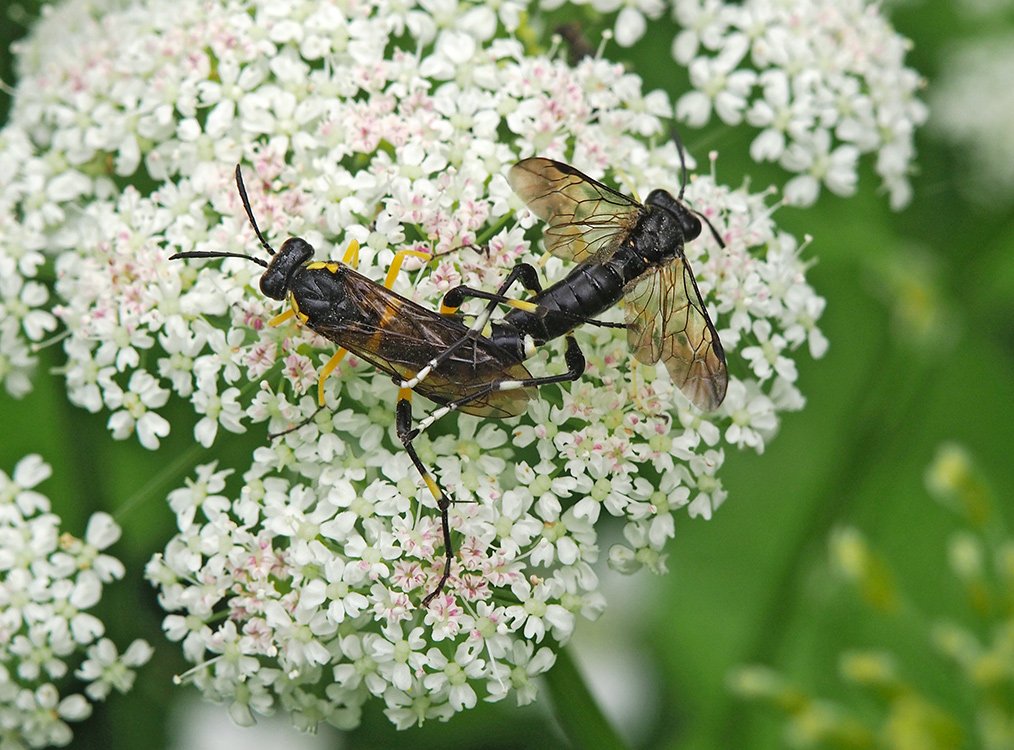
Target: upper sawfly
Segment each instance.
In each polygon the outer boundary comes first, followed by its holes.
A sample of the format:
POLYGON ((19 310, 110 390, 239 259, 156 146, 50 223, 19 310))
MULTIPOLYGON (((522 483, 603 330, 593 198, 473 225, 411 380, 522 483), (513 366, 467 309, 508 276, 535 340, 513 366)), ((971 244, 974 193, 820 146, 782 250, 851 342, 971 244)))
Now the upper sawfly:
MULTIPOLYGON (((672 379, 694 405, 707 412, 715 409, 723 402, 729 382, 725 354, 683 249, 686 243, 698 238, 702 231, 701 217, 683 202, 686 177, 677 197, 663 189, 652 190, 643 204, 621 194, 567 164, 537 156, 520 161, 510 169, 508 179, 513 190, 546 225, 543 234, 545 246, 555 256, 580 263, 566 277, 529 300, 551 312, 524 325, 535 334, 536 344, 565 333, 575 316, 592 318, 624 299, 628 342, 636 358, 647 365, 663 361, 672 379)), ((517 322, 524 313, 514 309, 509 315, 517 322)))

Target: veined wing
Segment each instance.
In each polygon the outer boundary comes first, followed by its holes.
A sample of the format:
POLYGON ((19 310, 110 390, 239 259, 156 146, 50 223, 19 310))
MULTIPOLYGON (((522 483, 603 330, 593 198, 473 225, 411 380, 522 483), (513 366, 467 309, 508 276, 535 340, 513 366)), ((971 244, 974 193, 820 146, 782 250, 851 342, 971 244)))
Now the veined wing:
POLYGON ((728 382, 726 359, 717 332, 710 319, 689 265, 684 258, 679 257, 670 263, 652 270, 629 284, 625 292, 629 345, 639 361, 650 364, 663 361, 673 381, 695 406, 705 411, 715 410, 724 400, 728 382))
POLYGON ((510 169, 507 179, 515 193, 522 198, 531 210, 548 225, 544 231, 544 240, 548 250, 561 258, 580 261, 592 258, 603 260, 612 254, 636 224, 644 209, 642 205, 563 163, 540 157, 521 160, 510 169))
MULTIPOLYGON (((464 337, 469 329, 456 318, 441 315, 409 300, 351 270, 344 277, 348 293, 355 299, 362 314, 360 319, 332 327, 316 325, 315 330, 379 369, 401 379, 411 379, 436 356, 464 337)), ((490 383, 505 380, 522 380, 532 377, 526 367, 512 359, 500 348, 481 337, 464 344, 414 389, 431 400, 443 404, 477 392, 490 383)), ((525 389, 492 392, 462 407, 461 411, 478 416, 507 417, 524 413, 529 395, 525 389)))

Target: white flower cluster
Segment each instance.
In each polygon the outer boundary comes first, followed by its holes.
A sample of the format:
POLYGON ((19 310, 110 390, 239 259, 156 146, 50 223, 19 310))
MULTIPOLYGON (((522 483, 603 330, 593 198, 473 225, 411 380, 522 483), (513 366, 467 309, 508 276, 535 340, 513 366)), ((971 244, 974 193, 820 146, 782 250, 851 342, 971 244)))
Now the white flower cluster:
POLYGON ((837 195, 850 196, 856 188, 858 161, 863 154, 876 153, 875 168, 895 210, 904 207, 911 199, 910 173, 914 156, 913 131, 927 119, 927 108, 916 97, 923 79, 903 62, 911 42, 897 34, 882 15, 879 3, 868 0, 804 0, 789 3, 776 0, 749 0, 735 4, 714 0, 674 0, 673 11, 681 30, 671 46, 674 60, 688 67, 692 89, 677 101, 677 117, 692 127, 702 127, 714 114, 729 126, 744 122, 760 130, 749 148, 754 161, 775 161, 795 176, 784 187, 786 202, 807 206, 816 200, 822 184, 837 195))
POLYGON ((1014 35, 1007 34, 990 39, 980 39, 960 45, 950 51, 941 67, 941 77, 933 92, 931 103, 934 115, 933 127, 948 140, 967 148, 971 158, 971 185, 974 189, 973 196, 980 202, 997 202, 1006 207, 1014 190, 1014 137, 1010 126, 1014 112, 1014 87, 1009 86, 1014 68, 1014 35))
POLYGON ((36 454, 21 459, 10 476, 0 470, 0 746, 11 748, 61 746, 69 743, 73 732, 67 724, 88 718, 94 702, 105 700, 112 688, 125 693, 133 684, 136 669, 148 661, 152 652, 148 643, 136 639, 122 655, 105 635, 104 623, 88 611, 100 603, 103 587, 125 574, 121 562, 102 552, 119 539, 120 529, 108 514, 96 513, 89 520, 84 540, 59 531, 59 518, 51 512, 49 499, 33 489, 51 475, 51 468, 36 454), (84 684, 82 691, 60 696, 72 675, 84 684))
MULTIPOLYGON (((590 57, 572 69, 559 59, 527 54, 514 36, 523 7, 517 3, 361 2, 137 3, 93 17, 94 3, 80 0, 53 12, 20 51, 23 71, 11 124, 0 137, 6 180, 0 190, 0 260, 18 281, 4 280, 5 316, 17 341, 35 340, 62 323, 67 390, 75 404, 109 415, 109 431, 155 449, 171 427, 159 411, 172 398, 188 400, 198 418, 194 438, 204 446, 256 424, 283 430, 314 414, 316 377, 334 346, 294 324, 265 325, 281 308, 257 291, 258 266, 242 259, 167 261, 175 251, 260 252, 236 196, 232 168, 242 161, 254 214, 275 247, 287 235, 301 235, 330 259, 353 237, 362 244, 359 271, 380 281, 396 250, 410 248, 440 255, 401 274, 395 289, 431 308, 457 283, 493 289, 517 260, 540 261, 532 219, 501 177, 515 160, 536 154, 562 159, 607 182, 638 189, 677 188, 680 154, 664 134, 672 106, 617 64, 590 57), (55 303, 32 285, 48 270, 55 272, 55 303)), ((168 611, 165 628, 195 666, 190 677, 209 697, 230 703, 237 721, 283 707, 302 726, 356 723, 361 704, 375 695, 399 727, 515 693, 521 703, 534 699, 532 680, 555 658, 543 638, 566 643, 578 616, 593 617, 605 606, 592 567, 600 555, 596 523, 603 512, 623 521, 625 542, 608 553, 614 568, 664 570, 664 544, 673 536, 676 511, 708 517, 726 496, 718 475, 726 445, 761 451, 777 430, 780 412, 801 408, 794 357, 803 344, 819 357, 827 345, 816 325, 825 304, 806 282, 800 243, 774 226, 768 194, 721 186, 712 173, 691 180, 686 197, 722 235, 724 249, 707 233, 685 249, 729 356, 728 396, 719 412, 702 416, 675 388, 663 368, 634 367, 623 331, 589 328, 578 331, 589 369, 578 383, 533 394, 527 414, 509 423, 450 416, 415 445, 455 501, 450 514, 457 552, 448 589, 425 611, 418 604, 438 578, 444 552, 432 501, 394 434, 394 384, 351 356, 328 383, 328 407, 303 427, 257 449, 237 491, 227 488, 229 470, 210 464, 170 497, 180 531, 147 571, 168 611)), ((534 372, 563 371, 561 346, 551 346, 531 363, 534 372)), ((27 362, 5 359, 8 389, 18 390, 27 362)), ((552 257, 541 266, 549 282, 565 274, 562 262, 552 257)))

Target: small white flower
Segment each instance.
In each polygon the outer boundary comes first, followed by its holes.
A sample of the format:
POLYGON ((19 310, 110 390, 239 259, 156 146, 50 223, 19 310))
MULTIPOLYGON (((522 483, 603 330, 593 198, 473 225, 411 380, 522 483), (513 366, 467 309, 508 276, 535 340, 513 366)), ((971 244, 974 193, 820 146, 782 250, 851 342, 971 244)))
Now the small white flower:
POLYGON ((178 529, 186 530, 193 524, 196 511, 202 507, 206 517, 210 518, 227 510, 229 506, 228 500, 220 494, 225 487, 225 479, 234 472, 230 469, 217 471, 217 462, 196 467, 197 480, 187 479, 185 487, 175 489, 169 493, 168 502, 171 509, 176 513, 178 529))
POLYGON ((330 654, 322 640, 335 632, 336 625, 327 618, 325 613, 317 610, 296 607, 293 612, 280 601, 268 601, 264 607, 265 625, 277 634, 278 640, 286 645, 279 655, 287 666, 296 668, 326 664, 330 659, 330 654))
POLYGON ((857 176, 856 168, 860 150, 850 145, 841 145, 830 152, 831 140, 830 134, 824 130, 818 130, 814 135, 799 139, 790 146, 781 157, 780 164, 791 171, 805 173, 787 182, 785 190, 786 202, 793 205, 807 206, 812 204, 818 195, 820 182, 825 183, 830 190, 838 195, 847 196, 855 192, 857 176))
POLYGON ((791 173, 804 173, 787 181, 784 190, 787 202, 807 207, 815 201, 822 183, 838 195, 852 195, 857 180, 856 165, 862 154, 876 153, 875 167, 890 195, 891 208, 900 209, 912 196, 908 178, 914 156, 913 134, 927 119, 927 109, 915 96, 922 84, 918 74, 903 65, 909 42, 895 33, 876 6, 865 0, 812 0, 780 5, 758 0, 734 4, 711 0, 676 0, 672 12, 682 29, 673 42, 672 57, 690 68, 692 89, 677 101, 676 117, 697 128, 710 121, 712 107, 725 124, 737 124, 745 111, 747 123, 761 130, 750 145, 750 156, 757 161, 776 161, 791 173))
POLYGON ((35 368, 36 358, 31 354, 28 344, 21 336, 15 321, 11 319, 2 319, 0 323, 0 377, 3 381, 7 393, 15 398, 21 398, 30 392, 32 388, 32 382, 31 378, 35 368))
POLYGON ((440 651, 434 648, 427 653, 428 666, 434 671, 424 679, 424 686, 434 694, 447 690, 449 704, 457 711, 475 707, 477 700, 477 695, 469 680, 478 681, 485 673, 485 661, 477 657, 481 651, 466 643, 461 643, 455 651, 453 659, 449 659, 440 651))
POLYGON ((89 683, 85 689, 86 695, 93 701, 105 700, 112 688, 122 693, 131 690, 136 675, 134 669, 147 663, 153 653, 152 647, 142 640, 133 641, 121 658, 112 641, 105 637, 88 649, 88 657, 74 675, 89 683))
POLYGON ((89 717, 93 701, 104 700, 112 686, 125 693, 132 686, 134 669, 147 661, 152 651, 144 641, 135 641, 120 659, 111 640, 101 638, 106 625, 89 611, 100 602, 104 584, 123 576, 123 564, 103 552, 120 537, 119 528, 108 514, 96 513, 89 520, 84 540, 59 531, 59 518, 49 513, 50 501, 32 489, 51 475, 50 467, 35 454, 19 461, 11 477, 0 471, 0 634, 0 703, 5 735, 23 740, 34 746, 68 745, 73 737, 69 724, 89 717), (60 689, 81 689, 68 681, 71 671, 77 679, 85 681, 84 694, 74 693, 61 697, 60 689))
POLYGON ((742 354, 761 383, 776 373, 792 383, 797 377, 795 362, 782 354, 787 344, 785 338, 777 334, 772 335, 771 322, 764 320, 754 322, 753 331, 757 338, 759 343, 753 346, 743 347, 742 354))
POLYGON ((433 720, 446 720, 453 714, 453 707, 445 700, 434 701, 422 683, 418 680, 413 682, 409 690, 402 690, 392 687, 384 692, 384 700, 387 705, 384 712, 391 722, 399 729, 406 729, 414 725, 420 725, 428 719, 433 720))
POLYGON ((676 104, 676 116, 692 127, 701 127, 710 119, 712 106, 717 116, 727 124, 734 125, 739 123, 747 106, 747 97, 755 81, 756 73, 746 70, 735 70, 735 65, 739 62, 735 54, 717 58, 701 58, 693 62, 690 67, 691 83, 696 90, 683 95, 676 104))
POLYGON ((161 438, 169 434, 169 423, 162 417, 149 409, 161 408, 168 401, 169 391, 160 387, 157 380, 145 371, 137 370, 131 375, 126 392, 118 385, 109 372, 104 380, 106 406, 114 411, 107 422, 114 439, 126 439, 136 430, 139 441, 144 447, 153 450, 157 449, 161 438))
POLYGON ((526 581, 518 581, 511 588, 522 604, 507 607, 506 616, 512 619, 516 627, 521 624, 526 638, 541 642, 548 629, 552 630, 555 638, 566 638, 573 627, 574 622, 572 613, 553 601, 553 593, 547 584, 532 585, 526 581))
POLYGON ((531 643, 515 642, 512 650, 505 655, 512 667, 505 665, 497 665, 496 673, 493 679, 488 682, 489 700, 496 701, 506 697, 508 687, 514 690, 516 694, 517 705, 527 705, 537 698, 537 686, 532 679, 548 670, 555 662, 555 655, 549 648, 543 647, 538 649, 531 643))
POLYGON ((667 555, 659 550, 655 545, 651 543, 649 525, 641 522, 633 522, 625 525, 623 533, 627 544, 615 544, 610 547, 608 560, 610 567, 624 574, 631 574, 637 572, 642 566, 657 574, 667 573, 666 562, 667 555))

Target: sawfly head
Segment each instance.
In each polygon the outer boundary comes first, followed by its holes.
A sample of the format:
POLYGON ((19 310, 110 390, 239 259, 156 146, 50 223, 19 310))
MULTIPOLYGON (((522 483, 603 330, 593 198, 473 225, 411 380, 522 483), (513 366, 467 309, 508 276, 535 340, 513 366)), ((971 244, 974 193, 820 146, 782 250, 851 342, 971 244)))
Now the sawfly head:
POLYGON ((292 276, 299 268, 312 258, 314 251, 311 245, 304 240, 294 237, 287 239, 277 254, 263 235, 253 214, 242 176, 240 165, 236 165, 235 173, 236 185, 246 214, 260 244, 271 257, 270 261, 246 254, 222 251, 196 251, 177 253, 170 256, 170 260, 189 258, 242 258, 253 262, 265 268, 260 281, 261 291, 271 299, 284 300, 289 289, 292 276))
POLYGON ((309 243, 299 237, 293 237, 286 240, 281 247, 280 251, 272 257, 260 279, 260 289, 267 297, 278 300, 284 300, 290 287, 292 275, 314 256, 314 249, 309 243))
POLYGON ((669 212, 676 220, 680 228, 683 243, 694 240, 701 234, 702 226, 696 212, 686 206, 680 198, 675 198, 667 191, 663 189, 655 189, 646 197, 646 205, 656 206, 669 212))

